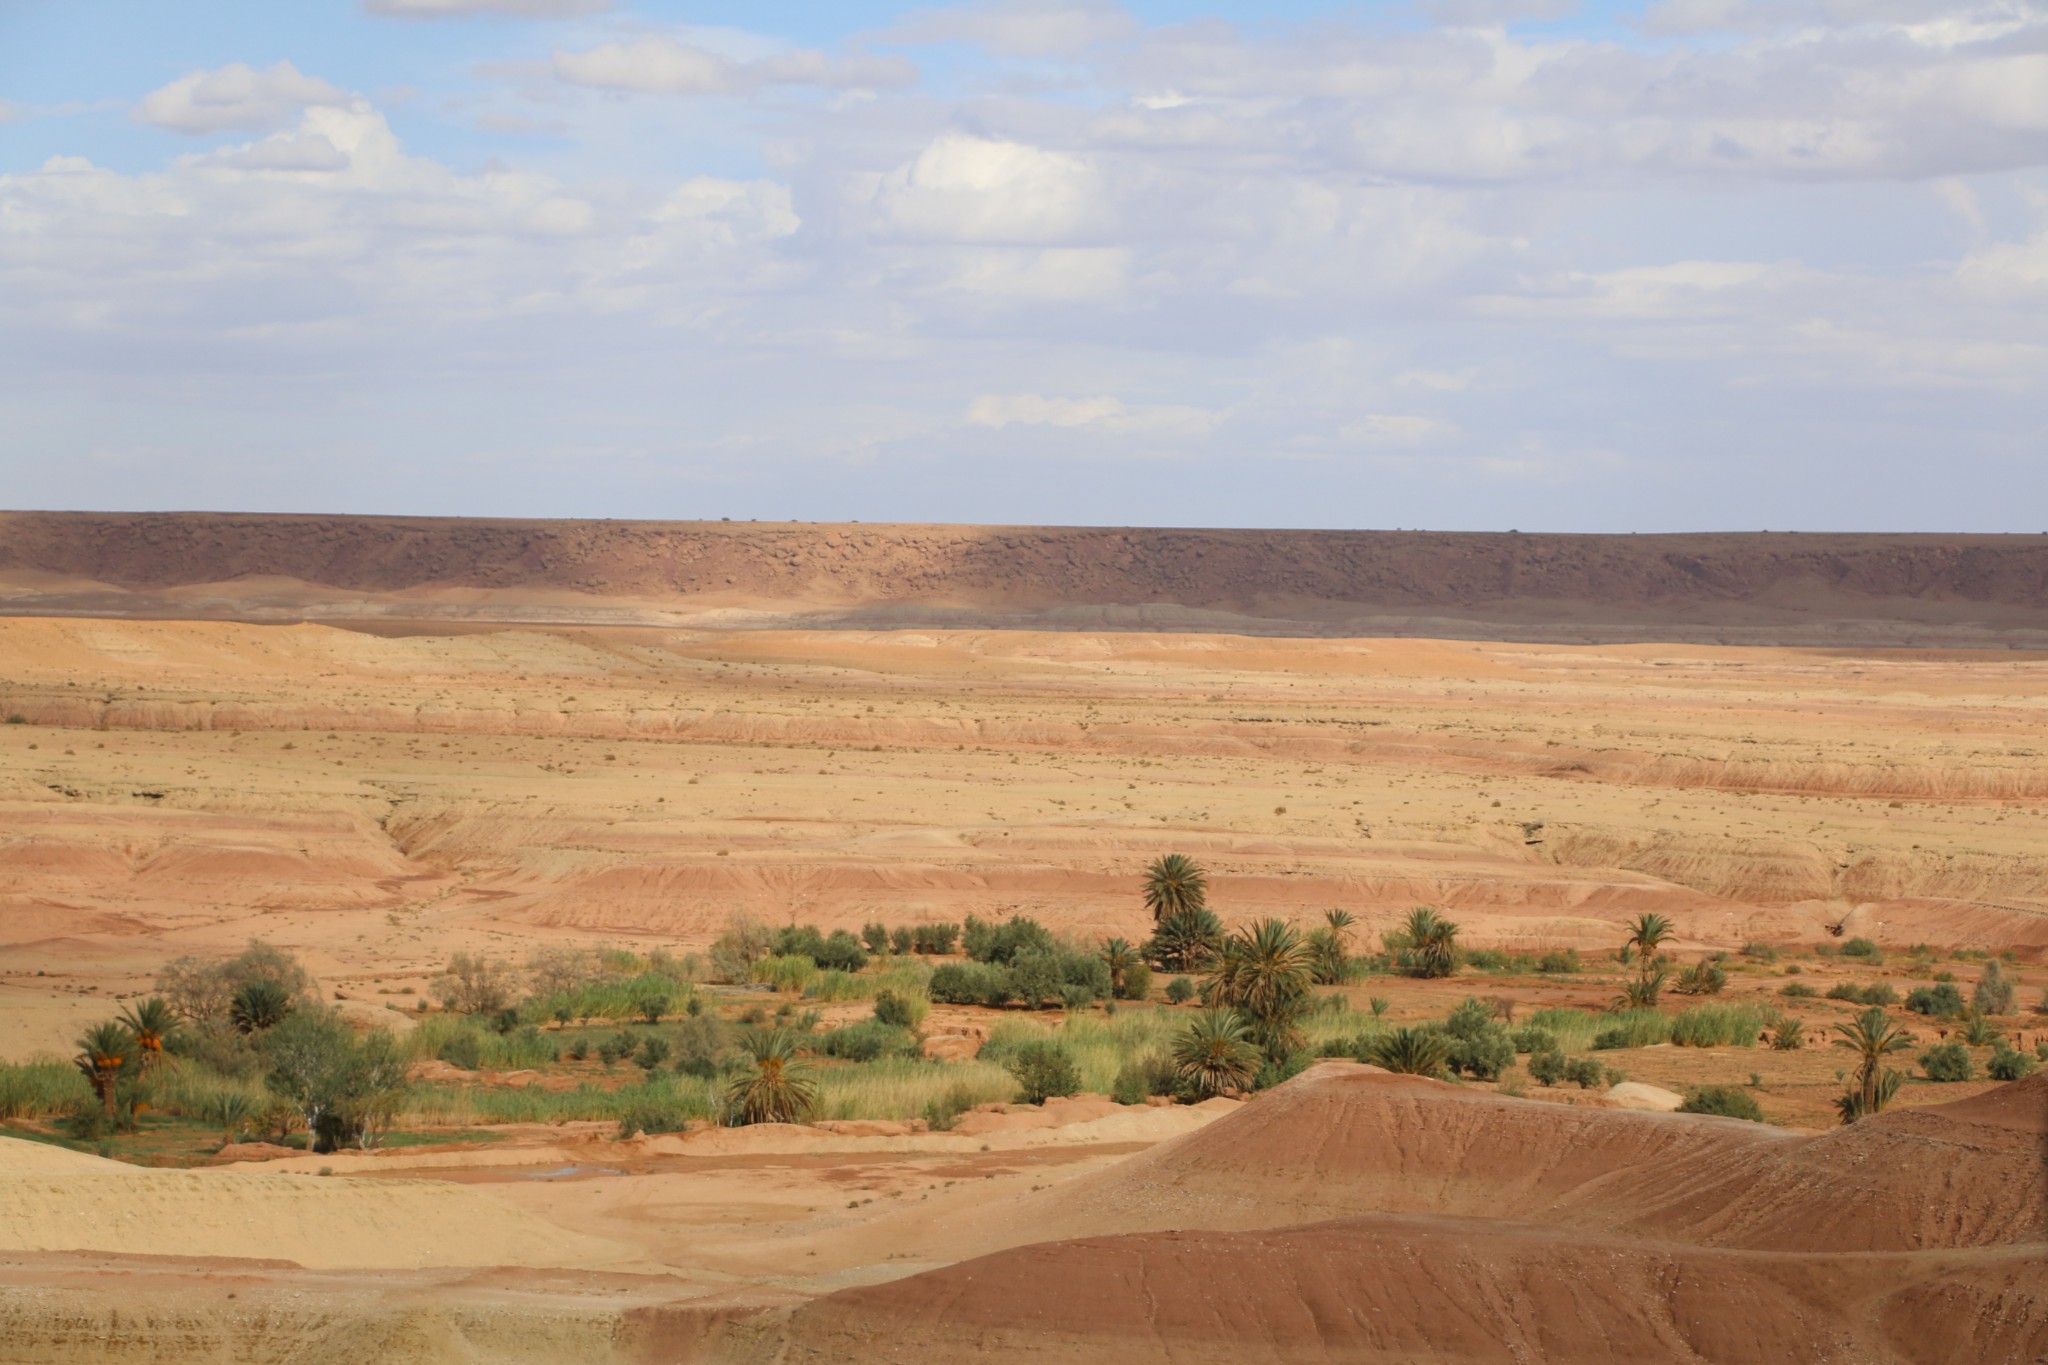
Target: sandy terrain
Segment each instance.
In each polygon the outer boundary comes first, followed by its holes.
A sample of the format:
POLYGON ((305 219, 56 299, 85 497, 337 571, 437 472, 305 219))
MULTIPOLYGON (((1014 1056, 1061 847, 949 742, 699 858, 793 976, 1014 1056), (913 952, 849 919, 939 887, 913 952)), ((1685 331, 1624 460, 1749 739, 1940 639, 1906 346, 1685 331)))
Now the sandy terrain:
MULTIPOLYGON (((1933 651, 1037 631, 653 629, 630 625, 266 624, 23 616, 1 619, 0 771, 0 1061, 59 1054, 180 953, 229 954, 256 935, 298 953, 355 1019, 409 1027, 419 993, 458 948, 508 956, 557 942, 701 950, 734 911, 834 926, 1027 913, 1083 937, 1146 932, 1137 873, 1169 848, 1199 857, 1226 919, 1352 910, 1368 943, 1417 903, 1444 907, 1472 947, 1612 949, 1623 920, 1656 909, 1677 922, 1681 956, 1761 941, 2015 948, 2024 998, 2040 997, 2048 913, 2048 657, 2014 649, 1933 651)), ((1099 1100, 970 1118, 956 1133, 762 1126, 615 1142, 610 1124, 509 1125, 486 1142, 149 1171, 0 1136, 0 1335, 6 1360, 530 1362, 999 1359, 1477 1361, 2028 1361, 2048 1351, 2046 1084, 1909 1086, 1897 1111, 1844 1131, 1826 1128, 1842 1054, 1664 1047, 1630 1055, 1632 1080, 1673 1090, 1771 1072, 1760 1098, 1776 1127, 1622 1109, 1593 1092, 1510 1096, 1330 1063, 1244 1104, 1122 1109, 1099 1100)), ((1437 1016, 1479 983, 1373 979, 1394 1020, 1437 1016)), ((1517 1007, 1605 1004, 1613 990, 1564 977, 1515 985, 1517 1007)), ((1857 975, 1838 960, 1807 960, 1816 987, 1857 975)), ((183 590, 94 568, 119 593, 183 590)), ((1730 998, 1764 998, 1786 978, 1749 974, 1730 998)), ((2023 592, 1979 596, 2039 616, 2023 592)))

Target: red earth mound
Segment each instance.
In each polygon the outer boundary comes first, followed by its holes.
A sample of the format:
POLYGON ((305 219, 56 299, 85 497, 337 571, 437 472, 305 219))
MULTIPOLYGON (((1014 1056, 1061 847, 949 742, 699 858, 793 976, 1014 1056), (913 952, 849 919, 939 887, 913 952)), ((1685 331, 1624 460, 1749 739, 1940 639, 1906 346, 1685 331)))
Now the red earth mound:
POLYGON ((2048 537, 1774 534, 1594 536, 1453 533, 535 521, 179 513, 143 514, 0 513, 0 570, 25 590, 7 608, 16 614, 236 615, 318 610, 323 602, 388 615, 365 598, 404 593, 427 615, 460 615, 463 595, 478 619, 499 619, 522 603, 553 620, 575 617, 574 600, 620 599, 797 614, 813 624, 1041 624, 1149 629, 1258 627, 1264 633, 1466 634, 1527 639, 1630 638, 1893 644, 2012 638, 2048 642, 2048 537), (207 592, 205 602, 183 589, 240 583, 245 591, 207 592))
POLYGON ((1819 1137, 1802 1137, 1738 1120, 1541 1105, 1347 1063, 1321 1064, 1227 1119, 1046 1195, 1019 1212, 1018 1222, 1058 1237, 1185 1228, 1246 1231, 1373 1213, 1425 1213, 1518 1219, 1719 1246, 1795 1251, 1899 1251, 2021 1243, 2039 1238, 2047 1206, 2040 1129, 1981 1117, 2019 1114, 2033 1107, 2040 1081, 2028 1080, 1961 1105, 1898 1111, 1819 1137))
POLYGON ((2013 1250, 1925 1256, 1808 1256, 1710 1250, 1483 1220, 1375 1217, 1256 1233, 1152 1233, 1026 1246, 895 1282, 842 1292, 799 1310, 756 1345, 759 1359, 897 1361, 1054 1360, 1065 1362, 1316 1362, 1485 1363, 1838 1362, 1956 1365, 2038 1359, 2048 1348, 2048 1281, 2036 1256, 2013 1250))

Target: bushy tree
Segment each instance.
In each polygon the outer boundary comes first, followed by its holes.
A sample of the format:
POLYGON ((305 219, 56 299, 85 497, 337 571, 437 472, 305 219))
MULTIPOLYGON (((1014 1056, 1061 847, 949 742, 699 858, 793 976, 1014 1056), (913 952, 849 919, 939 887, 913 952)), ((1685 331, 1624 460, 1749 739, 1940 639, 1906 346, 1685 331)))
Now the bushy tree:
POLYGON ((260 1048, 268 1068, 268 1087, 301 1115, 315 1151, 330 1151, 346 1143, 372 1148, 394 1115, 404 1093, 406 1066, 403 1053, 390 1033, 378 1029, 358 1041, 347 1025, 334 1013, 311 1008, 297 1011, 264 1034, 260 1048))
POLYGON ((2014 984, 2004 972, 2000 962, 1994 958, 1987 962, 1972 995, 1972 1007, 1978 1014, 2000 1016, 2014 1014, 2016 993, 2014 984))
POLYGON ((200 1030, 220 1030, 230 1027, 232 1002, 248 986, 259 981, 273 984, 288 1004, 315 995, 315 979, 293 955, 264 941, 251 938, 243 952, 231 959, 213 960, 185 955, 166 964, 157 977, 157 992, 177 1015, 200 1030))
POLYGON ((1496 1080, 1502 1072, 1513 1065, 1516 1053, 1514 1040, 1506 1028, 1495 1020, 1487 1006, 1475 997, 1469 997, 1451 1013, 1445 1024, 1445 1031, 1451 1040, 1447 1060, 1452 1069, 1486 1081, 1496 1080))
POLYGON ((449 1009, 464 1014, 489 1016, 511 1005, 516 994, 516 977, 510 965, 504 961, 466 953, 456 953, 451 958, 446 973, 433 983, 433 994, 449 1009))

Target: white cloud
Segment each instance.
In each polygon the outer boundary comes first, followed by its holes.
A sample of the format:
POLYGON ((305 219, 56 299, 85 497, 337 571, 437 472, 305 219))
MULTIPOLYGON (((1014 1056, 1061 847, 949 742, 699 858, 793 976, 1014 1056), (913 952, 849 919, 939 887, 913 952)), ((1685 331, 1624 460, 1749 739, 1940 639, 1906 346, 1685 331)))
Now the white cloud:
POLYGON ((984 243, 1043 244, 1068 241, 1105 227, 1108 209, 1099 172, 1083 158, 1010 141, 949 132, 934 139, 915 158, 882 179, 872 202, 881 226, 889 233, 908 240, 984 243))
POLYGON ((5 124, 21 116, 21 107, 17 104, 0 97, 0 124, 5 124))
POLYGON ((193 72, 150 93, 131 112, 139 121, 190 134, 270 129, 288 122, 309 106, 347 104, 350 94, 323 80, 302 74, 290 61, 281 61, 261 71, 239 62, 210 71, 193 72))
POLYGON ((1089 429, 1117 435, 1155 435, 1204 436, 1212 432, 1225 415, 1218 411, 1184 405, 1141 405, 1131 408, 1115 397, 1060 398, 1034 393, 977 395, 963 416, 966 425, 1000 430, 1012 426, 1042 426, 1067 429, 1089 429))
POLYGON ((364 0, 363 8, 368 14, 399 18, 445 18, 490 15, 540 19, 576 17, 604 12, 612 8, 611 0, 364 0))
POLYGON ((662 35, 650 34, 581 51, 557 51, 553 58, 554 72, 566 83, 594 88, 643 93, 687 95, 742 95, 767 86, 787 85, 842 89, 897 89, 916 83, 917 68, 901 57, 858 55, 841 59, 815 50, 795 49, 746 60, 662 35))
POLYGON ((889 34, 892 41, 912 44, 960 42, 977 44, 1002 57, 1075 57, 1098 45, 1122 42, 1137 33, 1137 23, 1129 13, 1107 0, 996 0, 966 7, 929 11, 908 17, 889 34))

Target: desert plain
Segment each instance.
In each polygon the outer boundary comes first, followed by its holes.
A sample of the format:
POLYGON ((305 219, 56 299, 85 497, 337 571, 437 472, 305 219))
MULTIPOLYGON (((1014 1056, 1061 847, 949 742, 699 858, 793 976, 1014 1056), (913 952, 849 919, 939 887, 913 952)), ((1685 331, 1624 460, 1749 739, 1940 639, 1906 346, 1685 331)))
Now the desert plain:
MULTIPOLYGON (((1166 852, 1196 859, 1226 927, 1346 912, 1363 958, 1417 906, 1435 907, 1490 964, 1427 980, 1381 967, 1323 987, 1308 1069, 1267 1089, 1181 1104, 1110 1099, 1115 1057, 1085 1063, 1082 1095, 1020 1105, 978 1050, 994 1034, 1163 1039, 1197 1008, 1162 998, 1037 1011, 934 1004, 895 1088, 827 1084, 816 1121, 632 1135, 600 1115, 517 1114, 517 1097, 641 1085, 637 1067, 580 1056, 515 1068, 420 1059, 412 1098, 380 1148, 319 1154, 238 1141, 169 1112, 100 1142, 71 1141, 52 1115, 0 1124, 0 1360, 353 1361, 2028 1361, 2048 1354, 2048 1091, 2042 1079, 1933 1081, 1911 1059, 1957 1025, 1893 1008, 1917 1039, 1890 1110, 1843 1127, 1834 1108, 1854 1059, 1829 1042, 1864 1007, 1830 988, 1973 986, 1996 959, 2018 1001, 1995 1027, 2025 1055, 2048 1036, 2048 654, 2018 648, 1269 636, 1165 630, 812 629, 412 619, 395 612, 316 622, 34 614, 32 592, 0 634, 0 1062, 70 1059, 84 1030, 153 993, 166 962, 232 957, 254 938, 294 955, 351 1025, 411 1036, 446 1012, 428 1004, 455 953, 523 965, 554 949, 666 957, 710 1015, 808 1009, 819 1033, 866 1018, 874 1004, 709 980, 702 958, 735 921, 841 929, 1028 917, 1083 947, 1152 933, 1141 877, 1166 852), (1752 1096, 1765 1122, 1632 1108, 1625 1084, 1539 1085, 1519 1063, 1493 1080, 1399 1076, 1356 1061, 1348 1035, 1440 1019, 1470 996, 1511 1018, 1608 1009, 1632 970, 1613 955, 1643 913, 1667 917, 1673 967, 1718 960, 1728 978, 1710 1003, 1793 1016, 1804 1047, 1631 1045, 1586 1054, 1655 1094, 1730 1086, 1752 1096), (979 1087, 967 1111, 931 1123, 926 1102, 956 1075, 979 1087), (1577 970, 1533 969, 1569 949, 1577 970)), ((648 1025, 534 1020, 546 1048, 648 1025)))

